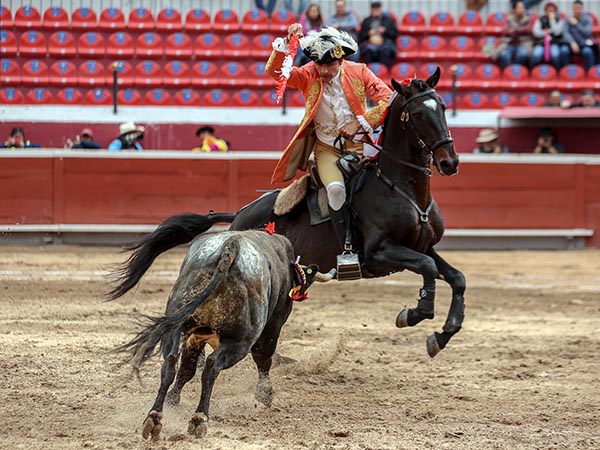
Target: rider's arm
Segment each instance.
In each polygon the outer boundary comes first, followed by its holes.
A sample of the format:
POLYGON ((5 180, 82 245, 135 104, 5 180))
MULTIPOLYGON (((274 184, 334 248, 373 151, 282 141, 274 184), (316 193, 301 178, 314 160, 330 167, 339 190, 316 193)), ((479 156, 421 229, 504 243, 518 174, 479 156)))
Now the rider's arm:
POLYGON ((372 108, 364 114, 364 117, 373 130, 382 124, 385 112, 388 106, 388 101, 392 94, 391 89, 381 80, 374 75, 372 71, 365 66, 363 70, 363 81, 365 84, 366 91, 373 100, 377 101, 377 106, 372 108))

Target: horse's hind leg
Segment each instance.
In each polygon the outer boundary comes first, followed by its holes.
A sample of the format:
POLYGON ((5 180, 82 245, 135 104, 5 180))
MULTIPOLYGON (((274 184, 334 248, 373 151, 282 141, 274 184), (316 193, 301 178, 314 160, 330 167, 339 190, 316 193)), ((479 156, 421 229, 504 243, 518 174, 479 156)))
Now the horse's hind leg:
POLYGON ((428 337, 427 346, 429 355, 433 357, 443 349, 452 337, 455 334, 461 329, 464 317, 464 294, 466 287, 465 277, 461 272, 449 264, 432 248, 426 253, 433 258, 438 268, 439 274, 439 278, 447 282, 452 287, 452 300, 446 321, 443 327, 443 333, 434 332, 434 334, 428 337))
POLYGON ((205 344, 188 340, 184 346, 181 357, 180 365, 173 388, 168 393, 166 399, 167 403, 174 406, 179 404, 181 392, 186 383, 193 379, 197 369, 199 357, 204 355, 203 353, 205 344))

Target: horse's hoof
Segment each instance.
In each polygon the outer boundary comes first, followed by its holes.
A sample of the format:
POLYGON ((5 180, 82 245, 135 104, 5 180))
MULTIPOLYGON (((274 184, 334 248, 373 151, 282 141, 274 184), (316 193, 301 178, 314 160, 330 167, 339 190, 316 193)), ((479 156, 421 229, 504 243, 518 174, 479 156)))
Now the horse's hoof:
POLYGON ((409 327, 408 320, 408 311, 410 311, 406 308, 405 307, 398 315, 396 319, 396 326, 399 328, 409 327))
POLYGON ((162 418, 162 413, 157 411, 151 411, 148 415, 143 424, 142 433, 142 438, 146 439, 151 436, 152 441, 156 441, 159 439, 160 433, 162 429, 162 425, 160 421, 162 418))
POLYGON ((202 413, 195 413, 192 417, 189 422, 188 427, 188 433, 196 438, 200 438, 204 437, 207 433, 207 425, 208 417, 202 413))
POLYGON ((427 351, 430 357, 432 358, 436 356, 441 350, 441 347, 440 347, 436 337, 435 334, 429 335, 426 341, 427 351))
POLYGON ((273 392, 272 385, 269 379, 263 381, 259 381, 256 387, 255 395, 255 399, 267 407, 271 407, 273 398, 273 392))

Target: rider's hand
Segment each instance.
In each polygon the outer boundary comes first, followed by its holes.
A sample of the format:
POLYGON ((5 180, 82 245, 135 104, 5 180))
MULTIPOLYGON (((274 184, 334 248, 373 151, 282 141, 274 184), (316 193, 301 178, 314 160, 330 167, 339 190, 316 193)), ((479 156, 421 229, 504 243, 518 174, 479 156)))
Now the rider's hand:
POLYGON ((356 119, 353 120, 353 121, 344 125, 340 130, 340 135, 344 138, 349 139, 353 139, 361 127, 360 122, 356 119))
POLYGON ((289 41, 293 35, 298 35, 301 37, 303 36, 302 25, 299 23, 294 23, 289 26, 288 31, 287 41, 289 42, 289 41))

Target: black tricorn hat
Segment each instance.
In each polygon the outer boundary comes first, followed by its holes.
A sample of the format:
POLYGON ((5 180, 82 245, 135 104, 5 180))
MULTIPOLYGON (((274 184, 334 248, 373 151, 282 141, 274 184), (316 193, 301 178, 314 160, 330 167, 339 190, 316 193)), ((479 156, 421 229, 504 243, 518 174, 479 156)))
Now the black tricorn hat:
POLYGON ((304 54, 310 59, 318 64, 327 64, 339 60, 356 52, 358 47, 357 44, 349 34, 332 27, 326 27, 319 31, 310 31, 306 37, 302 38, 300 42, 304 54))

